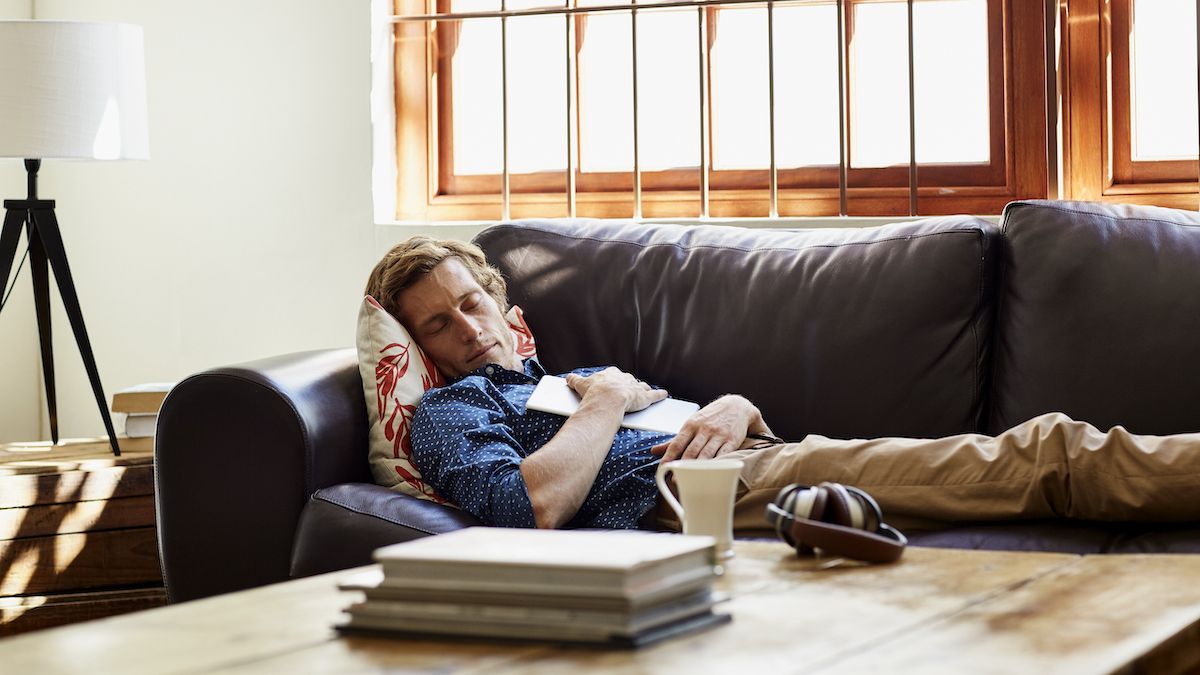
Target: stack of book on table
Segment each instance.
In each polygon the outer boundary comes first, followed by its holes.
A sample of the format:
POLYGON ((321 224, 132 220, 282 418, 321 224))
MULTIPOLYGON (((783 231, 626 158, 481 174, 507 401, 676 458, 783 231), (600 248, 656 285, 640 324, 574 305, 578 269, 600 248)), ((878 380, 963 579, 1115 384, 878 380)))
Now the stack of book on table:
POLYGON ((381 548, 374 555, 382 567, 341 582, 341 589, 365 592, 365 600, 349 606, 342 630, 451 636, 600 643, 638 646, 729 621, 729 615, 713 612, 713 606, 724 598, 712 591, 717 573, 714 538, 627 531, 571 531, 474 527, 381 548))
POLYGON ((111 408, 112 412, 126 414, 124 430, 128 438, 154 437, 158 414, 164 399, 175 383, 147 383, 120 390, 114 394, 111 408))

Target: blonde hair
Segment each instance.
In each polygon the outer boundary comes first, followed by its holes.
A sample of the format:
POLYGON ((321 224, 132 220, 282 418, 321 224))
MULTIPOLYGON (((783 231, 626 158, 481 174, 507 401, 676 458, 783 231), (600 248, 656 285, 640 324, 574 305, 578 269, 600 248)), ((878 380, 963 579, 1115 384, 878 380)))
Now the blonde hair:
POLYGON ((446 259, 452 257, 458 258, 473 278, 496 302, 502 314, 508 311, 506 283, 498 269, 489 264, 482 250, 473 244, 450 240, 439 240, 419 234, 393 247, 379 262, 370 273, 365 292, 376 299, 384 309, 399 320, 400 315, 398 299, 400 292, 416 283, 446 259))

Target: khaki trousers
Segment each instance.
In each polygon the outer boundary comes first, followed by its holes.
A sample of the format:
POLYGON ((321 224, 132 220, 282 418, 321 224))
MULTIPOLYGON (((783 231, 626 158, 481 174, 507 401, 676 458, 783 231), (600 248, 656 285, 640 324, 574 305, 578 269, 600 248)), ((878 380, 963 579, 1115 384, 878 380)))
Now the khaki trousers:
POLYGON ((856 486, 870 493, 880 504, 886 521, 901 529, 935 529, 956 522, 1007 519, 1064 518, 1109 521, 1167 521, 1200 520, 1200 433, 1165 436, 1134 435, 1117 426, 1106 433, 1057 412, 1037 417, 994 437, 968 433, 939 439, 886 438, 867 440, 836 440, 812 434, 800 442, 736 451, 723 456, 744 461, 734 515, 735 530, 766 530, 764 510, 782 488, 792 483, 815 484, 826 480, 856 486))

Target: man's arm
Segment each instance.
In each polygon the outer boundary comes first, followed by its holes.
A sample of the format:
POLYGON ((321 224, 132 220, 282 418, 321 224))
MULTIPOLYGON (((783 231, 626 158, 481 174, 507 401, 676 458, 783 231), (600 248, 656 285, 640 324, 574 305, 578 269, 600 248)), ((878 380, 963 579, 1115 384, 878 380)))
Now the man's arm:
POLYGON ((552 439, 521 462, 520 468, 533 508, 536 525, 540 528, 557 528, 568 522, 578 511, 587 495, 610 448, 626 412, 639 410, 666 397, 667 391, 654 389, 616 368, 608 368, 587 378, 572 374, 567 376, 568 385, 582 397, 580 408, 570 416, 552 439))
POLYGON ((670 441, 651 448, 652 453, 661 454, 663 462, 679 459, 709 459, 739 449, 745 442, 749 433, 772 434, 757 407, 744 397, 737 395, 727 395, 719 398, 698 411, 686 421, 678 434, 670 441))

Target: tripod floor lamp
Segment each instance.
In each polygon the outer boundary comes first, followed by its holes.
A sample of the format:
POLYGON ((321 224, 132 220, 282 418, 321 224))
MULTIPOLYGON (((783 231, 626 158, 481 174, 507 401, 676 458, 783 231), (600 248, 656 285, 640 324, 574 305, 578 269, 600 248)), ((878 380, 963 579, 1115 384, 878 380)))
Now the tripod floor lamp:
MULTIPOLYGON (((115 455, 120 452, 54 209, 55 201, 38 198, 37 175, 43 159, 145 159, 149 157, 142 28, 123 24, 67 21, 0 21, 0 159, 22 159, 27 173, 27 198, 4 200, 5 215, 0 235, 0 292, 4 289, 15 262, 17 270, 11 283, 15 283, 27 257, 30 266, 51 435, 56 444, 59 437, 51 332, 49 276, 52 272, 115 455), (22 231, 29 247, 17 264, 22 231)), ((7 295, 0 296, 0 313, 7 295)))

